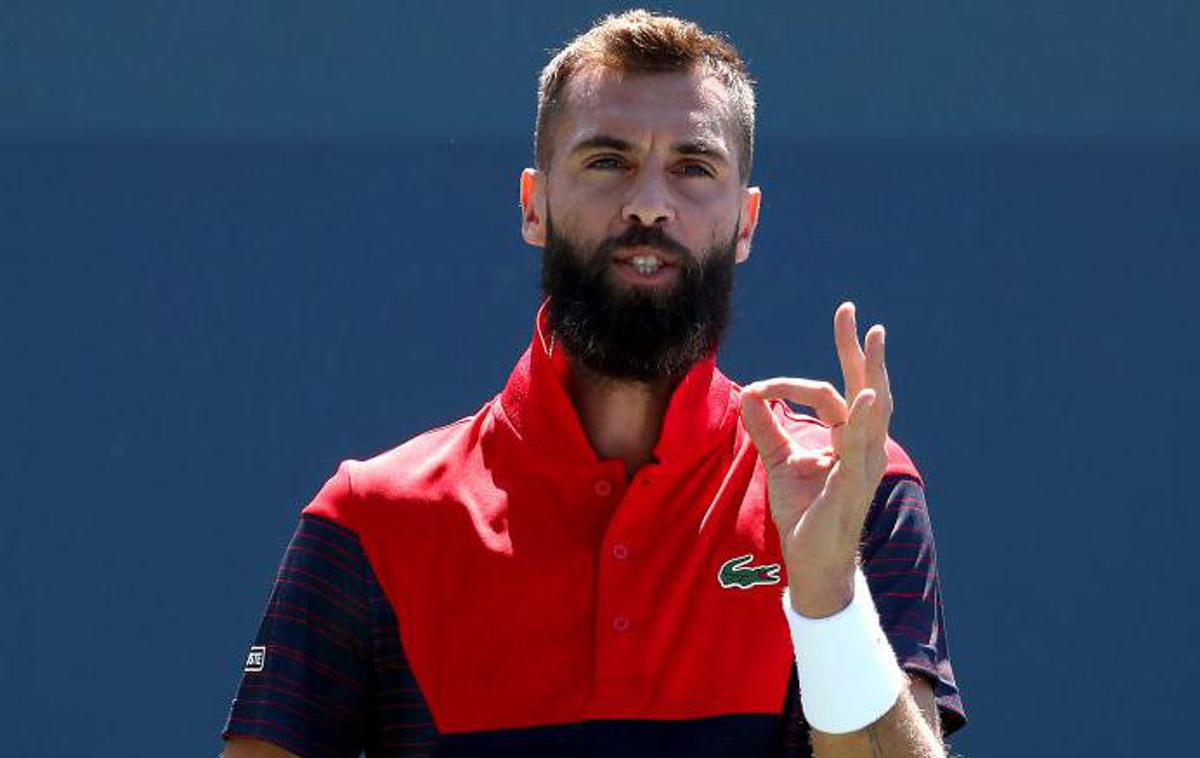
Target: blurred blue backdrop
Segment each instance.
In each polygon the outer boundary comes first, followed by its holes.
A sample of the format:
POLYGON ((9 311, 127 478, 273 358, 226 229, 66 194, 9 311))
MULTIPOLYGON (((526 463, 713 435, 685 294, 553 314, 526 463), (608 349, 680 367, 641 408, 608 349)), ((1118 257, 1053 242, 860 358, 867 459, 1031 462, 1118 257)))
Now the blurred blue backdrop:
MULTIPOLYGON (((424 429, 473 412, 498 389, 530 336, 539 256, 518 238, 517 173, 529 162, 535 76, 547 53, 613 6, 585 2, 509 3, 27 2, 0 2, 0 474, 8 520, 0 535, 4 630, 0 638, 0 709, 7 755, 211 755, 280 555, 302 506, 343 457, 368 457, 424 429)), ((731 35, 760 81, 760 146, 754 177, 766 196, 752 260, 738 270, 734 328, 721 362, 740 381, 783 373, 837 379, 830 318, 842 298, 859 302, 862 321, 886 323, 897 408, 893 431, 924 471, 937 534, 953 659, 972 721, 953 744, 968 756, 1178 754, 1199 668, 1191 638, 1199 620, 1190 549, 1200 524, 1183 484, 1197 458, 1197 342, 1192 305, 1200 266, 1200 6, 1192 2, 932 2, 659 5, 731 35)))

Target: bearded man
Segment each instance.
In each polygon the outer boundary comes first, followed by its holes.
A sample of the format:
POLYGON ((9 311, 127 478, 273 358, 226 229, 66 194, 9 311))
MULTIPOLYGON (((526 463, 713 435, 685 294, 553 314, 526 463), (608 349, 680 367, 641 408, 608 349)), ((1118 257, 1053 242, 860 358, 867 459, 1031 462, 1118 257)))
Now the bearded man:
POLYGON ((224 731, 228 756, 421 755, 941 755, 942 736, 965 722, 947 651, 932 539, 919 472, 886 431, 892 408, 880 325, 859 341, 852 303, 837 308, 833 328, 846 391, 820 381, 784 377, 738 386, 716 369, 715 356, 727 325, 734 265, 748 260, 762 194, 748 183, 753 150, 754 94, 747 71, 732 45, 686 21, 635 11, 603 20, 556 55, 540 76, 535 164, 519 177, 523 238, 543 250, 543 301, 530 344, 501 392, 474 415, 426 433, 368 461, 346 461, 306 508, 286 554, 224 731), (787 401, 814 408, 816 417, 794 413, 787 401))

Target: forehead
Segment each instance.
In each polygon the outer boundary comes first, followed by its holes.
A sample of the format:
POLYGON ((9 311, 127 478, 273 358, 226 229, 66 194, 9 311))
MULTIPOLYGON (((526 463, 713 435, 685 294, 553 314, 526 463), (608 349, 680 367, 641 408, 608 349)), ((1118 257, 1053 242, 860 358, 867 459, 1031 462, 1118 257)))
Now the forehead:
POLYGON ((575 73, 567 84, 564 104, 555 138, 559 148, 569 148, 572 144, 597 134, 619 137, 637 144, 660 135, 675 141, 701 137, 720 144, 731 155, 733 144, 733 121, 730 94, 726 86, 714 76, 697 72, 621 72, 593 65, 575 73))

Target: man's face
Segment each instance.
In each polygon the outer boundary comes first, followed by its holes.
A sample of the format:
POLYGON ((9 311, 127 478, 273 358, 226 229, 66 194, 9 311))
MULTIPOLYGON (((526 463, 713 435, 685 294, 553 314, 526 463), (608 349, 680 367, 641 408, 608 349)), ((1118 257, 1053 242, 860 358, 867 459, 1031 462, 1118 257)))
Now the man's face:
POLYGON ((544 247, 543 288, 550 299, 549 324, 567 351, 594 370, 616 378, 644 380, 680 374, 715 347, 726 325, 733 264, 746 258, 758 211, 759 191, 741 186, 735 129, 726 89, 717 79, 692 73, 623 74, 595 68, 577 73, 568 86, 565 106, 551 126, 552 160, 546 174, 527 170, 522 179, 523 232, 527 241, 544 247))

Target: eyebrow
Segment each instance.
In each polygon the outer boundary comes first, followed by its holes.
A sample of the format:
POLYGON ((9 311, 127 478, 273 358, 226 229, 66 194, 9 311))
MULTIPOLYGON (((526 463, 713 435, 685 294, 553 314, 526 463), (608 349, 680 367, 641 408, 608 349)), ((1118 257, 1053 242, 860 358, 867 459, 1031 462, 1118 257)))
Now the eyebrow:
POLYGON ((631 142, 614 137, 600 134, 602 135, 595 135, 583 140, 575 145, 570 152, 571 156, 584 152, 596 149, 611 149, 620 152, 633 152, 633 146, 631 142))
MULTIPOLYGON (((684 155, 702 156, 725 163, 730 162, 726 151, 716 142, 701 137, 690 141, 676 144, 672 146, 672 151, 684 155)), ((594 149, 609 149, 621 152, 629 153, 634 151, 634 145, 629 141, 603 134, 598 134, 578 142, 571 150, 569 154, 574 155, 594 149)))
POLYGON ((678 144, 673 147, 674 151, 686 155, 696 155, 711 158, 723 162, 728 163, 729 159, 725 150, 716 142, 701 138, 689 142, 678 144))

